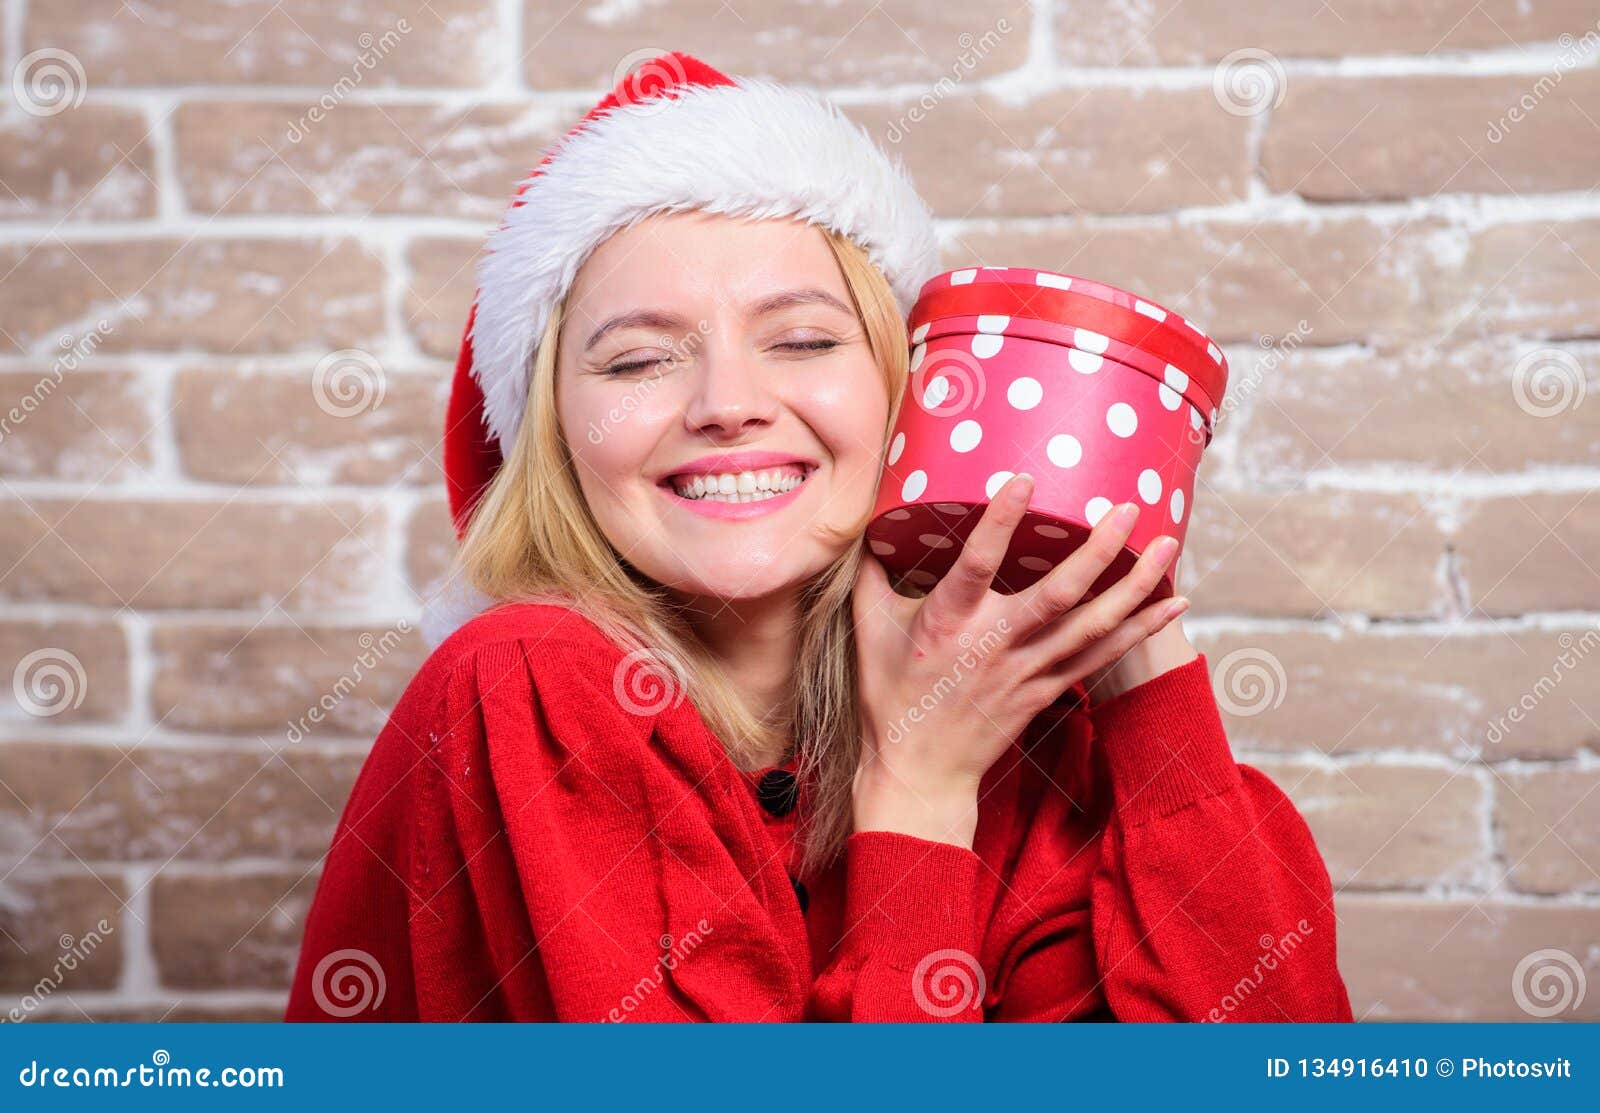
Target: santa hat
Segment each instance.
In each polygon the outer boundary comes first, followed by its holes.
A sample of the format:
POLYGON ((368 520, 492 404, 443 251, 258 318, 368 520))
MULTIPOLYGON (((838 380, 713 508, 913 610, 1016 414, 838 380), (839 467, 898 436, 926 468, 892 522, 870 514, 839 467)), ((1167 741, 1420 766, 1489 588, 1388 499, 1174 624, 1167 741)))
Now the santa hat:
MULTIPOLYGON (((858 243, 887 277, 903 313, 908 313, 923 282, 937 270, 937 246, 932 216, 903 167, 835 106, 814 94, 768 81, 730 78, 688 54, 672 51, 635 68, 566 135, 519 186, 504 219, 488 238, 476 270, 477 289, 456 364, 447 411, 443 452, 451 514, 458 536, 464 536, 472 511, 514 441, 526 401, 535 352, 554 307, 564 298, 587 256, 613 234, 654 213, 692 210, 755 218, 792 217, 825 227, 858 243)), ((447 584, 424 611, 424 633, 433 645, 489 601, 447 584)))

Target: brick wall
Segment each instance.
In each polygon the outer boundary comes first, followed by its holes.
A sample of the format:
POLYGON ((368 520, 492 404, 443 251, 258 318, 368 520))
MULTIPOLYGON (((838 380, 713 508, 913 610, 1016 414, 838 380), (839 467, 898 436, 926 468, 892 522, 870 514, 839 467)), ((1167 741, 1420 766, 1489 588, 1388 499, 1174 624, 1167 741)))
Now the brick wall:
POLYGON ((689 49, 722 68, 821 86, 906 158, 940 217, 947 262, 1035 265, 1105 278, 1175 306, 1224 341, 1235 373, 1229 404, 1202 476, 1184 575, 1197 604, 1186 625, 1210 658, 1236 750, 1288 790, 1316 833, 1338 890, 1341 962, 1359 1015, 1372 1019, 1600 1018, 1600 986, 1574 1001, 1600 967, 1600 398, 1591 398, 1600 350, 1600 7, 1591 0, 1300 0, 1162 3, 691 0, 552 4, 504 0, 170 0, 0 0, 6 99, 0 130, 0 494, 0 825, 0 1004, 38 1018, 275 1018, 324 848, 367 745, 421 657, 416 599, 451 549, 436 452, 444 385, 471 294, 471 259, 518 178, 630 61, 655 48, 689 49))

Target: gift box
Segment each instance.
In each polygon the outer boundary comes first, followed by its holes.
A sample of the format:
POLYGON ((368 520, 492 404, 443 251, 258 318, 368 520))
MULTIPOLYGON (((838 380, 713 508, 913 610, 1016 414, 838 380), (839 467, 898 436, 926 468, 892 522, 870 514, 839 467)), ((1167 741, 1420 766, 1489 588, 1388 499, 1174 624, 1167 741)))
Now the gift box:
POLYGON ((1210 439, 1228 377, 1222 351, 1190 320, 1148 299, 1093 280, 1024 268, 986 267, 949 271, 925 283, 908 319, 911 373, 891 439, 867 537, 869 547, 892 576, 926 590, 950 568, 987 503, 1013 474, 1026 471, 1036 480, 1026 516, 1017 529, 994 587, 1008 593, 1027 588, 1074 551, 1104 513, 1125 500, 1138 503, 1142 510, 1122 554, 1093 587, 1091 596, 1118 580, 1154 538, 1171 534, 1181 545, 1153 599, 1169 596, 1182 553, 1197 468, 1210 439))

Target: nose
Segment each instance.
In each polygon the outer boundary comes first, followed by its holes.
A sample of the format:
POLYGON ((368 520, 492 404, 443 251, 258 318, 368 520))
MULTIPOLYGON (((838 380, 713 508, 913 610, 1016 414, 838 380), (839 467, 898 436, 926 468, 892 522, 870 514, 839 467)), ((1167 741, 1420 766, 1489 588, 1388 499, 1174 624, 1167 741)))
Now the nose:
POLYGON ((694 362, 695 386, 685 410, 685 424, 689 432, 717 439, 736 439, 773 423, 777 418, 778 400, 764 381, 762 371, 739 353, 720 345, 708 344, 694 362))

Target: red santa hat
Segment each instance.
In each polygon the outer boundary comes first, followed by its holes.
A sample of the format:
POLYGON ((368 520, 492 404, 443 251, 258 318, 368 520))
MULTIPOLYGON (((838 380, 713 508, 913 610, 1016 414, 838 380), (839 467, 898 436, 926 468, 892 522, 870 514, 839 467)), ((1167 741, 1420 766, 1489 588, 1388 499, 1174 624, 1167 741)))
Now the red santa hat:
MULTIPOLYGON (((794 217, 829 229, 858 243, 886 276, 903 313, 908 313, 922 283, 937 270, 938 252, 932 216, 903 167, 835 106, 813 93, 763 80, 730 78, 690 55, 671 51, 632 70, 545 157, 519 187, 500 226, 489 236, 477 266, 477 290, 458 355, 446 417, 443 456, 451 513, 458 536, 464 536, 473 509, 513 443, 523 414, 535 352, 549 318, 589 254, 611 235, 654 213, 695 210, 754 218, 794 217)), ((456 624, 434 610, 423 630, 434 644, 456 624)))

